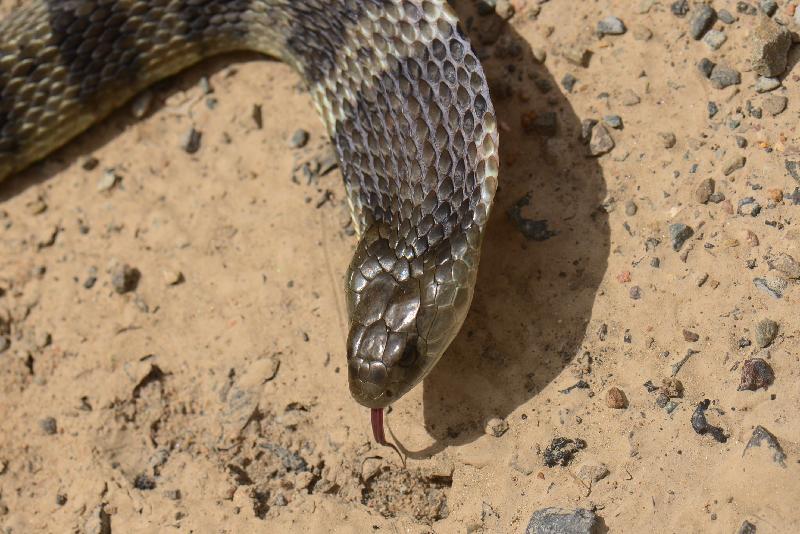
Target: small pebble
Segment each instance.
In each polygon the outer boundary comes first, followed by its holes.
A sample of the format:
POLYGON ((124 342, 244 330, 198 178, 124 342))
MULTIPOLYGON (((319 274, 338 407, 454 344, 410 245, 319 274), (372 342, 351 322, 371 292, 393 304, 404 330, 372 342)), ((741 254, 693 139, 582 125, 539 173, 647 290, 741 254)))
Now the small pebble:
POLYGON ((694 235, 694 230, 686 224, 680 223, 674 223, 669 226, 669 232, 673 250, 677 252, 680 251, 685 242, 694 235))
POLYGON ((53 435, 57 433, 57 423, 55 418, 51 417, 47 417, 39 421, 39 425, 41 429, 45 434, 49 435, 53 435))
POLYGON ((716 64, 709 59, 704 56, 697 64, 697 68, 700 73, 706 78, 710 78, 714 68, 715 68, 716 64))
POLYGON ((98 192, 103 192, 111 190, 117 183, 119 179, 118 175, 114 172, 113 168, 105 171, 97 183, 96 188, 98 192))
POLYGON ((499 418, 492 418, 487 421, 485 428, 486 434, 491 435, 495 437, 499 437, 506 433, 509 428, 508 422, 506 420, 499 418))
POLYGON ((730 158, 723 164, 722 171, 725 176, 728 176, 737 170, 741 169, 745 166, 746 160, 745 156, 741 155, 735 155, 730 158))
POLYGON ((707 398, 697 405, 692 415, 691 420, 692 427, 696 433, 701 435, 708 434, 712 436, 717 441, 724 444, 727 440, 727 437, 722 429, 722 428, 714 426, 708 423, 705 413, 710 405, 710 401, 707 398))
POLYGON ((698 203, 703 204, 708 203, 711 197, 715 190, 715 180, 712 178, 707 178, 700 182, 700 183, 695 191, 695 199, 698 203))
POLYGON ((627 89, 623 94, 621 98, 621 103, 625 106, 631 107, 637 105, 641 102, 641 98, 636 93, 629 89, 627 89))
POLYGON ((683 392, 684 390, 682 382, 676 378, 666 378, 662 380, 662 385, 660 391, 669 398, 679 398, 683 396, 683 392))
POLYGON ((194 154, 199 150, 201 145, 202 133, 194 127, 191 127, 189 131, 185 135, 181 144, 182 149, 189 154, 194 154))
POLYGON ((591 137, 589 145, 589 153, 593 156, 599 156, 610 152, 615 146, 614 142, 605 126, 602 124, 598 124, 591 130, 591 137))
POLYGON ((759 424, 753 431, 751 437, 745 447, 745 455, 754 447, 761 448, 762 444, 766 444, 766 446, 772 454, 772 461, 782 467, 786 468, 786 455, 775 435, 759 424))
POLYGON ((781 81, 777 78, 761 76, 756 80, 754 87, 757 93, 762 93, 769 92, 775 90, 781 86, 781 81))
POLYGON ((625 409, 628 405, 628 401, 624 391, 616 387, 613 387, 608 390, 607 394, 606 403, 609 408, 616 409, 625 409))
POLYGON ((700 338, 700 336, 696 333, 692 331, 685 329, 684 329, 682 333, 683 333, 683 337, 685 341, 690 342, 697 342, 700 338))
POLYGON ((710 48, 713 50, 717 50, 725 43, 727 39, 727 35, 725 33, 712 29, 707 32, 703 38, 703 42, 710 48))
POLYGON ((638 300, 641 299, 642 295, 642 291, 640 287, 638 286, 632 286, 629 290, 629 294, 630 298, 634 300, 638 300))
POLYGON ((745 520, 738 529, 736 534, 757 534, 757 529, 755 525, 749 521, 745 520))
POLYGON ((712 27, 716 18, 716 11, 710 6, 706 4, 700 4, 694 11, 690 21, 689 35, 695 40, 701 39, 706 32, 712 27))
POLYGON ((632 200, 628 200, 625 204, 625 211, 626 215, 631 216, 631 217, 637 214, 638 208, 637 204, 632 200))
POLYGON ((786 109, 788 102, 787 97, 779 95, 769 95, 764 99, 763 103, 763 107, 764 111, 768 112, 772 116, 776 116, 782 113, 786 109))
POLYGON ((779 328, 778 324, 774 321, 770 319, 764 319, 758 323, 756 327, 756 343, 761 348, 765 348, 772 344, 778 334, 779 328))
POLYGON ((295 149, 301 148, 307 145, 310 135, 306 130, 302 129, 297 129, 292 135, 290 139, 289 144, 290 148, 295 149))
POLYGON ((720 9, 717 13, 718 19, 722 22, 729 25, 734 23, 739 19, 726 9, 720 9))
POLYGON ((783 297, 783 292, 787 289, 788 284, 785 280, 778 278, 763 278, 759 277, 753 279, 754 286, 775 299, 779 299, 783 297))
POLYGON ((608 16, 597 23, 597 33, 600 35, 620 35, 626 33, 626 28, 622 20, 614 16, 608 16))
POLYGON ((753 71, 762 76, 773 77, 778 76, 786 70, 788 52, 792 42, 791 32, 768 17, 760 17, 759 23, 749 37, 748 44, 750 51, 750 60, 753 71))
POLYGON ((616 129, 621 129, 623 125, 622 118, 618 115, 606 115, 603 120, 610 127, 616 129))
POLYGON ((141 275, 137 268, 125 264, 117 266, 113 269, 111 275, 112 277, 111 282, 112 286, 117 293, 122 294, 135 290, 141 275))
POLYGON ((676 137, 674 133, 670 132, 659 132, 658 135, 661 141, 662 146, 666 149, 669 149, 674 147, 676 143, 676 137))
POLYGON ((759 3, 760 10, 769 17, 771 17, 774 15, 778 8, 777 2, 774 0, 761 0, 759 3))
POLYGON ((745 391, 743 390, 755 391, 760 388, 768 388, 774 381, 774 373, 770 365, 764 359, 758 358, 754 358, 745 360, 742 366, 741 376, 738 391, 745 391))
POLYGON ((715 65, 709 77, 713 88, 718 89, 722 89, 734 85, 739 85, 741 82, 741 75, 739 71, 723 65, 715 65))
POLYGON ((671 4, 670 9, 673 14, 678 17, 684 17, 689 11, 689 4, 688 0, 676 0, 671 4))
POLYGON ((577 82, 577 78, 570 73, 566 73, 562 79, 561 84, 568 92, 572 92, 574 87, 577 82))
POLYGON ((257 129, 261 130, 263 127, 263 112, 261 104, 254 104, 252 108, 251 114, 251 118, 252 118, 257 129))

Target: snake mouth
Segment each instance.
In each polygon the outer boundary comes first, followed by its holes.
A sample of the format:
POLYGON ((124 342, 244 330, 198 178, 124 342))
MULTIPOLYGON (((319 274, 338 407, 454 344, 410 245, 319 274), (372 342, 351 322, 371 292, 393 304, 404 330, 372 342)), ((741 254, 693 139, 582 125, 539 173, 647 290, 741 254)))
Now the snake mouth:
POLYGON ((384 385, 372 383, 372 382, 358 380, 350 382, 350 390, 353 397, 359 404, 371 409, 382 409, 389 405, 394 399, 392 394, 386 390, 384 385))

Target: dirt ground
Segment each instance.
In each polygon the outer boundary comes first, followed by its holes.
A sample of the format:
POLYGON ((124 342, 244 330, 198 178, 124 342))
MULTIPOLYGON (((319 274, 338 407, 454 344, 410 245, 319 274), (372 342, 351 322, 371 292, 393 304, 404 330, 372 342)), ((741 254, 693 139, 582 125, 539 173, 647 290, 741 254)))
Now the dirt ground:
MULTIPOLYGON (((738 19, 713 25, 728 38, 717 51, 687 34, 696 3, 684 18, 672 13, 668 0, 513 1, 516 12, 507 25, 501 21, 509 2, 498 1, 497 13, 462 18, 488 71, 501 129, 501 185, 487 235, 474 303, 462 331, 434 372, 387 415, 388 428, 409 454, 406 468, 395 453, 371 441, 368 412, 352 400, 347 390, 343 274, 355 243, 338 170, 324 173, 329 152, 324 130, 297 75, 287 66, 247 54, 214 59, 161 84, 50 158, 0 186, 0 522, 4 532, 523 532, 536 509, 589 509, 608 532, 736 532, 746 520, 761 534, 792 532, 800 522, 800 316, 800 291, 790 259, 800 259, 800 161, 798 45, 792 51, 779 89, 759 95, 748 57, 758 16, 737 12, 734 0, 711 2, 738 19), (589 158, 580 127, 585 118, 599 120, 616 144, 608 154, 589 158), (741 84, 716 90, 695 66, 704 57, 741 71, 741 84), (625 21, 626 33, 597 37, 597 22, 612 14, 625 21), (552 457, 555 438, 578 440, 574 458, 552 457), (311 135, 305 148, 289 146, 298 128, 311 135), (202 133, 194 154, 184 149, 188 131, 202 133), (775 95, 788 97, 788 108, 772 116, 775 95), (740 383, 756 380, 757 391, 740 390, 740 383), (591 53, 585 66, 575 64, 584 49, 591 53), (761 446, 746 448, 754 433, 761 446)), ((775 17, 790 22, 796 3, 783 0, 775 17)), ((23 1, 0 0, 1 15, 23 1)))

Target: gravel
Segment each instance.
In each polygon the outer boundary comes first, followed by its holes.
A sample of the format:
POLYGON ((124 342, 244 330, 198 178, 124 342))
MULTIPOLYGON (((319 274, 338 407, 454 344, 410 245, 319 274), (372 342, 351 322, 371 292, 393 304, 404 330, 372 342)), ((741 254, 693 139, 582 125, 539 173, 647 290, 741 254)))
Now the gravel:
POLYGON ((782 298, 784 292, 787 288, 788 284, 786 281, 779 278, 765 277, 758 277, 753 279, 754 286, 772 297, 778 299, 782 298))
POLYGON ((659 132, 658 136, 661 142, 661 144, 665 149, 669 149, 674 147, 677 141, 675 134, 671 132, 659 132))
POLYGON ((709 30, 703 38, 703 42, 710 48, 713 50, 718 50, 727 40, 727 35, 721 31, 713 30, 709 30))
POLYGON ((762 17, 749 39, 751 64, 754 71, 763 76, 773 77, 782 74, 787 66, 787 55, 792 42, 791 34, 789 30, 766 17, 762 17))
POLYGON ((721 427, 714 426, 708 423, 705 413, 710 405, 710 401, 706 399, 698 403, 692 415, 691 420, 692 427, 697 434, 703 435, 707 434, 714 438, 717 442, 724 443, 727 441, 727 437, 721 427))
POLYGON ((292 135, 289 140, 289 144, 290 148, 295 149, 301 148, 305 146, 308 142, 310 135, 306 130, 302 129, 297 129, 292 135))
POLYGON ((757 425, 743 451, 743 457, 747 454, 749 450, 756 447, 760 448, 765 443, 767 447, 772 453, 772 460, 777 464, 785 468, 786 466, 786 455, 776 437, 764 427, 757 425))
POLYGON ((740 383, 737 389, 739 391, 755 391, 761 388, 767 389, 774 381, 774 373, 771 367, 764 359, 758 358, 744 360, 741 374, 740 383))
POLYGON ((701 4, 694 12, 690 20, 689 35, 695 40, 701 39, 706 32, 712 27, 716 19, 716 11, 710 6, 706 4, 701 4))
POLYGON ((734 172, 744 167, 746 162, 745 156, 741 155, 735 155, 726 160, 724 164, 723 163, 722 171, 725 176, 728 176, 734 172))
POLYGON ((772 344, 778 334, 779 328, 778 323, 770 319, 764 319, 758 323, 756 327, 756 343, 761 348, 765 348, 772 344))
POLYGON ((608 390, 606 399, 606 403, 609 408, 616 409, 625 409, 628 405, 628 401, 624 391, 617 387, 613 387, 608 390))
POLYGON ((703 204, 708 203, 712 195, 715 191, 715 180, 712 178, 707 178, 700 182, 700 183, 695 191, 695 199, 698 203, 703 204))
POLYGON ((184 136, 180 146, 186 153, 191 154, 198 152, 201 146, 202 133, 193 126, 192 126, 184 136))
POLYGON ((790 255, 786 253, 780 252, 768 260, 768 265, 770 269, 775 270, 779 272, 788 278, 793 279, 800 279, 800 262, 790 255))
POLYGON ((764 110, 772 116, 777 116, 787 109, 788 102, 788 98, 780 95, 770 95, 765 98, 762 104, 764 110))
POLYGON ((735 16, 726 9, 722 9, 717 12, 717 16, 720 21, 726 24, 732 24, 734 23, 739 19, 735 16))
POLYGON ((711 75, 716 64, 708 58, 704 57, 697 63, 697 67, 700 73, 706 78, 710 78, 711 75))
POLYGON ((53 435, 57 433, 58 428, 56 419, 53 417, 47 417, 39 421, 39 426, 44 433, 48 435, 53 435))
POLYGON ((711 85, 716 89, 722 89, 734 85, 739 85, 741 82, 741 75, 739 71, 729 67, 721 65, 715 65, 710 75, 711 85))
POLYGON ((606 127, 602 124, 596 124, 591 132, 589 147, 589 153, 593 156, 599 156, 608 153, 614 148, 615 144, 606 127))
POLYGON ((689 4, 688 0, 676 0, 670 5, 670 9, 673 14, 678 17, 684 17, 689 11, 689 4))
POLYGON ((737 534, 757 534, 757 529, 755 525, 745 519, 737 531, 737 534))
POLYGON ((626 28, 622 20, 614 16, 608 16, 597 23, 597 33, 600 35, 620 35, 626 33, 626 28))
POLYGON ((669 226, 669 232, 673 250, 676 251, 680 251, 685 242, 694 235, 694 230, 689 226, 683 223, 674 223, 669 226))
POLYGON ((509 429, 509 425, 507 421, 503 419, 494 417, 488 420, 485 426, 485 433, 495 437, 499 437, 506 433, 509 429))
POLYGON ((595 513, 587 509, 570 510, 550 507, 538 510, 534 512, 525 530, 525 534, 598 534, 602 527, 602 522, 595 513))
POLYGON ((544 463, 547 467, 555 467, 556 465, 567 466, 579 451, 585 449, 587 445, 585 441, 579 438, 573 439, 558 437, 553 439, 551 443, 545 450, 543 455, 544 463))
POLYGON ((781 82, 779 79, 771 77, 760 76, 756 81, 754 87, 757 93, 762 93, 769 92, 775 90, 781 86, 781 82))
POLYGON ((117 293, 122 294, 135 290, 138 284, 141 274, 139 270, 126 264, 115 266, 111 273, 111 283, 113 288, 117 293))

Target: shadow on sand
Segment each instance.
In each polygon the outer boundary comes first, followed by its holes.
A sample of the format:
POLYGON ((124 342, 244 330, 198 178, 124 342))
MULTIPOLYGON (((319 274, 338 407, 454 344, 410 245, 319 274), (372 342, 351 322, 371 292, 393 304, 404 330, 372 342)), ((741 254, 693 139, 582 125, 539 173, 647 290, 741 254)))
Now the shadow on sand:
POLYGON ((441 361, 424 382, 424 419, 427 430, 437 443, 413 455, 427 456, 453 445, 469 443, 484 434, 484 422, 491 417, 505 417, 532 398, 555 378, 579 351, 592 313, 595 294, 607 268, 610 240, 607 214, 599 208, 607 192, 598 160, 587 157, 587 149, 580 141, 580 120, 545 67, 535 61, 529 44, 497 16, 481 17, 473 15, 470 0, 451 1, 476 49, 483 49, 483 60, 500 125, 501 174, 494 210, 483 245, 482 262, 472 308, 461 331, 441 361), (538 224, 538 240, 527 239, 508 212, 528 193, 531 203, 521 211, 524 218, 547 221, 547 229, 538 224), (500 28, 498 42, 486 47, 486 28, 500 28), (524 133, 522 123, 539 116, 538 132, 524 133), (556 133, 548 132, 547 112, 556 112, 556 133))

